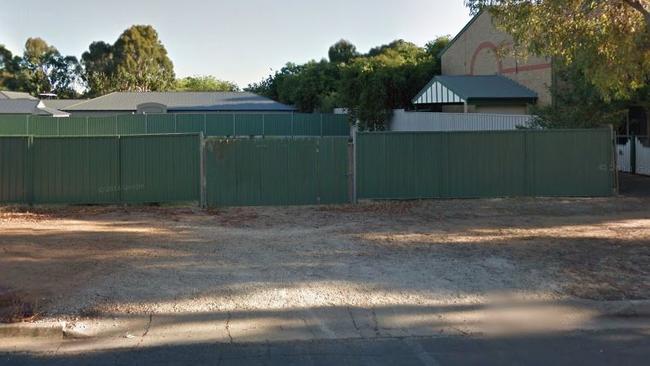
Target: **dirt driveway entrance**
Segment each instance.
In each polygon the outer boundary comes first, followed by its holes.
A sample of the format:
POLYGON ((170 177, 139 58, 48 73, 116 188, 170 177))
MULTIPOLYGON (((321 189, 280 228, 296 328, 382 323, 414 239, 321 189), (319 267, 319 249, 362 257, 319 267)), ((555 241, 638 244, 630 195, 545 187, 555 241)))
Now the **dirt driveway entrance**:
POLYGON ((28 210, 5 208, 0 212, 0 288, 18 297, 41 316, 66 318, 79 315, 217 312, 329 307, 422 306, 458 303, 478 303, 495 294, 547 300, 574 298, 603 300, 650 299, 650 199, 610 198, 606 199, 561 199, 465 200, 394 203, 370 203, 353 206, 272 208, 236 208, 206 213, 187 208, 67 208, 28 210))

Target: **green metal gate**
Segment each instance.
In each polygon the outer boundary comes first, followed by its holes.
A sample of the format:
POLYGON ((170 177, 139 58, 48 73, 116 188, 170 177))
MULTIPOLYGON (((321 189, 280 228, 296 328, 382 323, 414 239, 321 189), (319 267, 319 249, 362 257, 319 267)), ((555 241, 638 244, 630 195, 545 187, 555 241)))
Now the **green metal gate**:
POLYGON ((528 130, 506 131, 456 132, 383 132, 359 133, 357 137, 357 185, 359 198, 378 199, 458 198, 485 197, 530 196, 608 196, 615 192, 612 131, 608 129, 587 130, 528 130))
POLYGON ((348 186, 348 138, 324 137, 291 139, 293 138, 241 139, 207 139, 205 150, 206 175, 207 181, 206 197, 209 206, 272 205, 292 205, 342 203, 349 201, 348 186))

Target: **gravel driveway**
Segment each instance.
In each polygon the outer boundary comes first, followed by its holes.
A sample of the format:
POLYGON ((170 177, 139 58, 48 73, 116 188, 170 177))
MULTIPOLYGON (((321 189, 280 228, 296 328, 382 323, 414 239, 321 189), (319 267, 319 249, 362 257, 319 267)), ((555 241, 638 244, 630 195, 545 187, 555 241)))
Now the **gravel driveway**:
POLYGON ((215 312, 339 307, 418 306, 482 302, 494 296, 515 296, 519 298, 553 300, 581 298, 600 300, 650 299, 650 198, 606 198, 602 199, 512 199, 391 202, 319 207, 235 208, 206 212, 191 208, 113 208, 82 207, 26 209, 8 207, 0 208, 0 296, 5 293, 5 305, 18 302, 38 315, 63 318, 80 315, 215 312))

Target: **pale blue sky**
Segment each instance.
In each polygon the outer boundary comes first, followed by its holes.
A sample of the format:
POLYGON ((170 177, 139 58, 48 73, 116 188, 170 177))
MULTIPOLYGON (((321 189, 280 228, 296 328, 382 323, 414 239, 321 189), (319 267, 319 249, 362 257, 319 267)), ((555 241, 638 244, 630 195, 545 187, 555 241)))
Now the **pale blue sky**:
POLYGON ((178 76, 209 74, 238 83, 242 87, 269 74, 269 68, 278 69, 288 61, 299 62, 326 57, 328 47, 341 38, 349 39, 363 53, 370 48, 400 38, 422 45, 440 35, 456 34, 470 18, 462 0, 247 0, 213 1, 207 0, 43 0, 20 1, 1 0, 0 23, 0 44, 4 44, 15 53, 21 53, 27 37, 39 36, 55 46, 63 53, 79 57, 92 41, 101 40, 113 43, 122 31, 133 24, 151 24, 156 28, 173 62, 178 76))

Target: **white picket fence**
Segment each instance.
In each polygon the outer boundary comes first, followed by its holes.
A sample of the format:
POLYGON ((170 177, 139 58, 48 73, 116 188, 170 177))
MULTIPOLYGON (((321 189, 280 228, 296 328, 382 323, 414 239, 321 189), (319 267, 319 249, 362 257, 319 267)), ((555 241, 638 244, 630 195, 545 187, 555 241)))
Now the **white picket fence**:
POLYGON ((616 153, 618 170, 622 172, 631 173, 631 143, 629 139, 625 145, 617 144, 616 153))
POLYGON ((392 111, 394 112, 389 127, 390 131, 479 131, 502 130, 513 130, 519 127, 524 127, 529 126, 533 116, 529 115, 516 115, 496 114, 474 113, 449 113, 427 112, 408 112, 402 109, 392 111))
POLYGON ((636 174, 650 175, 650 146, 644 146, 638 138, 636 141, 636 174))
POLYGON ((633 143, 630 138, 625 145, 619 144, 617 146, 617 164, 619 171, 623 172, 640 174, 645 175, 650 175, 650 146, 644 145, 640 139, 636 138, 633 143), (632 143, 635 144, 635 168, 632 172, 632 143))

